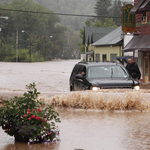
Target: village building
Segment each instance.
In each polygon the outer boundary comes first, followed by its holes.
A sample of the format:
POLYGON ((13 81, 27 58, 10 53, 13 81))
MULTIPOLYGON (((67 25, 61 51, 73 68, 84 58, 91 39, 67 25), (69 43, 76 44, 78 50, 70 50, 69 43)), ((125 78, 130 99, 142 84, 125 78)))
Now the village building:
POLYGON ((84 30, 83 44, 85 44, 85 51, 86 57, 86 61, 94 61, 98 60, 97 61, 101 59, 98 59, 98 55, 96 53, 95 55, 94 47, 95 46, 91 45, 106 35, 112 31, 116 29, 117 28, 109 27, 85 27, 84 30))
POLYGON ((95 61, 100 61, 104 62, 107 61, 111 61, 115 62, 118 60, 115 58, 123 56, 122 55, 122 53, 123 39, 121 37, 122 29, 121 31, 121 26, 119 27, 106 35, 100 39, 91 45, 94 46, 94 49, 93 49, 95 57, 94 56, 95 60, 94 58, 95 61))
POLYGON ((128 44, 124 47, 123 52, 133 52, 133 56, 139 67, 142 75, 141 80, 142 82, 146 83, 150 81, 150 43, 150 0, 134 0, 134 7, 131 9, 130 14, 135 14, 136 25, 136 29, 134 33, 133 32, 133 37, 128 44))

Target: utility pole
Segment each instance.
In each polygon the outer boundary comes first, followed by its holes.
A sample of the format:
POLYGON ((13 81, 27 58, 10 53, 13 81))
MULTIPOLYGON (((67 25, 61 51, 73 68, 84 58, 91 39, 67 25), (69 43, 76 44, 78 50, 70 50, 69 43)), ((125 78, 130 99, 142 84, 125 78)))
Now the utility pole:
POLYGON ((30 44, 30 51, 29 49, 30 57, 30 64, 31 62, 31 36, 29 36, 30 44))
POLYGON ((16 42, 16 62, 18 62, 18 27, 17 29, 16 42))

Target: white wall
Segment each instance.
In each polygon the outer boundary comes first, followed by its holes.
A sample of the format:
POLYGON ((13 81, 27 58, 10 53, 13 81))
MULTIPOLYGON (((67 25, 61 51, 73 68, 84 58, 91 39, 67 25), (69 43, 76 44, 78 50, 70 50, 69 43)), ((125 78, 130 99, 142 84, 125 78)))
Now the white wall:
POLYGON ((143 53, 142 52, 138 52, 138 63, 139 69, 141 73, 141 79, 143 79, 143 53))
MULTIPOLYGON (((124 48, 133 37, 133 35, 131 34, 126 34, 124 37, 124 48)), ((125 51, 124 56, 133 56, 133 52, 126 52, 125 51)))

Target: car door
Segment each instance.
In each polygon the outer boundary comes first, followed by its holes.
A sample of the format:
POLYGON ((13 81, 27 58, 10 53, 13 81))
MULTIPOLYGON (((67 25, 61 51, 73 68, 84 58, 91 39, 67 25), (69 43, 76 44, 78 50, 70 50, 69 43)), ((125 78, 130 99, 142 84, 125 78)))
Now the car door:
POLYGON ((86 82, 86 70, 85 66, 80 66, 80 67, 77 74, 82 74, 80 73, 85 72, 84 79, 77 79, 77 77, 74 81, 74 90, 76 91, 85 90, 86 82))
POLYGON ((80 66, 81 65, 76 64, 74 67, 70 77, 70 91, 74 90, 74 81, 79 70, 80 66))

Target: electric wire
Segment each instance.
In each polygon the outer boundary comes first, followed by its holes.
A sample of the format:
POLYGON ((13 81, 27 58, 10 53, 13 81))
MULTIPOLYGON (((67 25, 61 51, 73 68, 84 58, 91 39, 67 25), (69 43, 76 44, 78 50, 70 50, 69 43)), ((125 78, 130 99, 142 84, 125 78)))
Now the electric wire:
POLYGON ((121 15, 120 17, 116 16, 103 16, 89 15, 73 14, 69 14, 59 13, 49 12, 45 12, 31 11, 22 10, 8 9, 0 8, 0 10, 7 11, 13 11, 27 13, 33 13, 46 14, 48 15, 49 14, 59 15, 70 16, 86 17, 92 17, 96 18, 94 17, 108 18, 121 18, 121 15))

